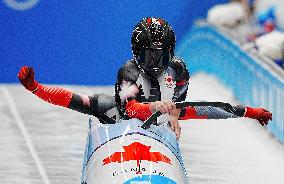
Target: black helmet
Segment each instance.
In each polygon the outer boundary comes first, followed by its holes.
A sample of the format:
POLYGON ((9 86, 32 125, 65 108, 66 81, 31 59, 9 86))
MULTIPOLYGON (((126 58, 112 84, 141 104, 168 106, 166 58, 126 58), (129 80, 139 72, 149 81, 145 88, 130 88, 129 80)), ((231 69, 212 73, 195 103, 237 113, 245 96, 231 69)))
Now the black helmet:
POLYGON ((143 69, 146 73, 152 76, 156 77, 160 75, 168 65, 174 54, 175 45, 176 41, 174 32, 171 26, 164 19, 152 17, 143 18, 135 27, 132 33, 132 39, 131 39, 133 55, 139 67, 143 69))

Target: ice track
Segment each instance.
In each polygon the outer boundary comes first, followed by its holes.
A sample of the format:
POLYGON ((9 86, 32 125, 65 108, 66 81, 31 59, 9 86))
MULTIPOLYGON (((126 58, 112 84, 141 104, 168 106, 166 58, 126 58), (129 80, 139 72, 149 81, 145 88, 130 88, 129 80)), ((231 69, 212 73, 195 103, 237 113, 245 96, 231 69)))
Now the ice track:
MULTIPOLYGON (((0 87, 0 184, 78 184, 81 172, 81 164, 88 124, 89 116, 45 103, 29 93, 20 85, 2 85, 0 87)), ((279 184, 284 183, 284 145, 280 143, 253 120, 242 118, 241 119, 219 120, 193 120, 181 122, 182 130, 182 136, 180 143, 187 169, 190 175, 192 184, 279 184)), ((237 104, 230 92, 215 79, 204 74, 199 74, 191 78, 188 100, 225 101, 237 104)), ((101 93, 114 94, 114 87, 97 87, 63 86, 78 93, 85 94, 101 93)))

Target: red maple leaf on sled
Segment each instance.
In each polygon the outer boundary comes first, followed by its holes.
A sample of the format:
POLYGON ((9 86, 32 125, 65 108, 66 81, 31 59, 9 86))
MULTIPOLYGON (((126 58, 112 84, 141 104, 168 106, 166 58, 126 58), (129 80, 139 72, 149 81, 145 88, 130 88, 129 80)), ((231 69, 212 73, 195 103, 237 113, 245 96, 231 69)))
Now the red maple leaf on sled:
MULTIPOLYGON (((105 165, 114 162, 120 163, 128 161, 137 161, 137 166, 139 169, 140 171, 140 164, 141 160, 145 160, 157 163, 160 162, 171 164, 171 160, 166 156, 162 154, 159 152, 150 152, 150 150, 151 146, 147 146, 142 144, 138 142, 133 142, 133 143, 127 146, 123 146, 123 150, 124 148, 125 152, 116 152, 111 155, 103 160, 103 165, 105 165)), ((137 174, 141 173, 142 172, 138 171, 137 174)))

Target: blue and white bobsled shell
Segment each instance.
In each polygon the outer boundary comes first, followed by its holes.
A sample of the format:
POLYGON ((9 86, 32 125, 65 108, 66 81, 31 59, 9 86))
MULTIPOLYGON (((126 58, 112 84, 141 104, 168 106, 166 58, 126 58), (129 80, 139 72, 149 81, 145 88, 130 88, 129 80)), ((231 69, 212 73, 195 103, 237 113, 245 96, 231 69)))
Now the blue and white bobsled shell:
POLYGON ((125 120, 115 124, 101 124, 90 119, 89 124, 89 129, 86 148, 83 163, 82 175, 81 180, 81 184, 114 184, 112 183, 122 184, 188 184, 189 180, 180 151, 178 142, 174 133, 167 124, 162 126, 151 126, 149 129, 145 130, 140 127, 143 123, 143 122, 137 119, 125 120))

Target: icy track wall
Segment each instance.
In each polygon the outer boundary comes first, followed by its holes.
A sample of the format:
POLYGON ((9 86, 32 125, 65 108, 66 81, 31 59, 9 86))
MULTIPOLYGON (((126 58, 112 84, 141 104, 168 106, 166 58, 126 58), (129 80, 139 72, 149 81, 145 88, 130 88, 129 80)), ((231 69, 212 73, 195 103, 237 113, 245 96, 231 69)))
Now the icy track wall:
POLYGON ((243 103, 255 107, 264 107, 273 112, 273 121, 268 125, 268 130, 278 138, 282 142, 284 142, 284 115, 283 111, 284 107, 284 81, 273 72, 269 70, 262 61, 254 57, 250 56, 237 45, 210 26, 195 26, 184 38, 178 46, 176 53, 185 59, 190 70, 191 74, 202 71, 214 75, 222 81, 225 85, 231 89, 237 99, 243 103))

